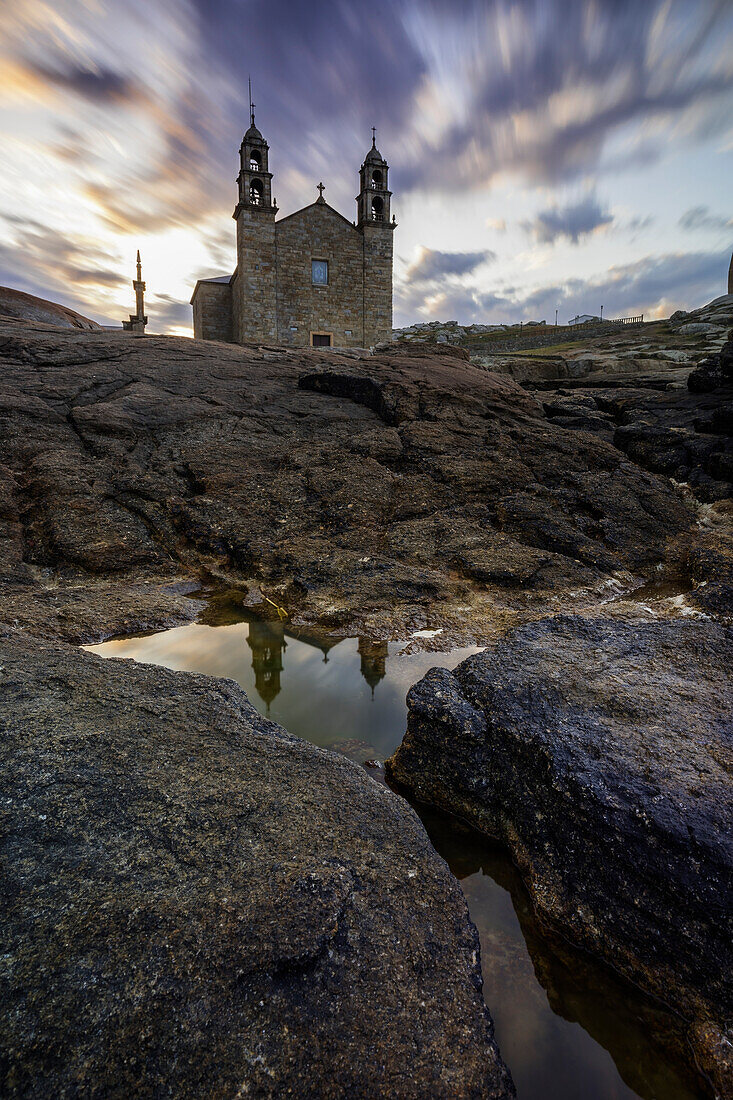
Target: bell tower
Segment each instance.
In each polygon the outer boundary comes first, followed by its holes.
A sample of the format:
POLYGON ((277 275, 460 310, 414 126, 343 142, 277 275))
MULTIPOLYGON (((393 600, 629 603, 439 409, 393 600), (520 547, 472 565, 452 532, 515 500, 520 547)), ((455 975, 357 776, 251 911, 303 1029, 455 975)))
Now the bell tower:
POLYGON ((393 215, 390 222, 391 192, 388 187, 389 166, 376 147, 376 129, 372 127, 372 144, 360 169, 360 192, 357 198, 357 227, 363 239, 364 275, 363 306, 363 343, 368 347, 391 337, 392 321, 393 233, 397 225, 393 215))
POLYGON ((368 222, 383 223, 390 223, 390 205, 391 193, 388 188, 388 176, 389 168, 387 163, 376 148, 376 128, 372 127, 373 136, 372 147, 368 152, 360 170, 360 193, 357 198, 358 210, 358 223, 359 227, 368 222))
POLYGON ((233 324, 235 341, 241 343, 261 342, 276 339, 276 275, 275 220, 277 207, 272 198, 272 174, 269 170, 269 146, 256 126, 250 83, 250 126, 243 138, 240 148, 240 170, 237 178, 238 201, 233 214, 237 228, 237 270, 233 285, 233 324))

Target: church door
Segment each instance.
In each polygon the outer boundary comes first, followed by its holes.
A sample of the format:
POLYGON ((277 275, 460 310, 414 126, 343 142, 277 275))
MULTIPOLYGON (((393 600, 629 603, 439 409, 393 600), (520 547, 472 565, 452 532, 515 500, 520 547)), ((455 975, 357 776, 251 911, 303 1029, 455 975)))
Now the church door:
POLYGON ((332 347, 332 333, 311 332, 311 346, 316 347, 332 347))

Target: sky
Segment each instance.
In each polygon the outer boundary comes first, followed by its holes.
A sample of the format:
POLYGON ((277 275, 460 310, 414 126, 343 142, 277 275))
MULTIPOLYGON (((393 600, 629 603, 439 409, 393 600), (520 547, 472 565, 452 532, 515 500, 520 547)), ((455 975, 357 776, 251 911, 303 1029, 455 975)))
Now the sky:
POLYGON ((142 253, 150 331, 191 335, 190 297, 196 280, 234 270, 236 178, 240 140, 249 123, 247 80, 251 74, 258 126, 269 144, 273 187, 281 217, 312 202, 322 178, 327 201, 351 220, 355 217, 358 170, 377 126, 377 145, 389 164, 395 231, 395 325, 434 320, 489 323, 567 320, 579 313, 656 317, 700 305, 725 292, 733 238, 733 0, 301 0, 0 0, 0 141, 0 283, 61 302, 105 324, 117 324, 133 310, 134 252, 142 253))

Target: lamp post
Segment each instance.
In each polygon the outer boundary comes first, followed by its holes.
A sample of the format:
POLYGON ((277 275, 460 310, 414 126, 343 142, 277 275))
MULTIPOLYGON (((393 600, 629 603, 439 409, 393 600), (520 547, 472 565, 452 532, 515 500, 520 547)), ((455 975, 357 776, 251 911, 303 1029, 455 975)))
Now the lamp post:
POLYGON ((558 320, 558 311, 556 308, 555 313, 555 328, 557 328, 558 320))
POLYGON ((603 305, 601 305, 600 315, 600 319, 602 323, 603 315, 603 305))

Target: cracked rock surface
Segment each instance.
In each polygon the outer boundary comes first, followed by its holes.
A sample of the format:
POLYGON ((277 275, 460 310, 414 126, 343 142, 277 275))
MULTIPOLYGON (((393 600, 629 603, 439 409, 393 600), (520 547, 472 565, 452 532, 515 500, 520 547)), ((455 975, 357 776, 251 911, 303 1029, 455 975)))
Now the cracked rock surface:
POLYGON ((169 602, 173 619, 186 614, 160 583, 197 575, 204 566, 239 582, 255 580, 292 613, 333 627, 364 620, 394 636, 445 616, 463 619, 487 595, 512 600, 519 589, 538 596, 602 583, 620 570, 647 575, 665 555, 670 540, 690 532, 695 514, 669 481, 643 469, 605 438, 549 422, 537 400, 510 379, 471 366, 459 349, 399 348, 359 360, 313 350, 243 348, 178 339, 45 330, 40 325, 0 325, 0 585, 8 618, 60 636, 98 638, 106 627, 83 601, 114 577, 123 620, 130 621, 143 594, 125 588, 151 579, 151 620, 169 602), (52 612, 55 598, 63 608, 63 622, 52 612))
POLYGON ((726 1097, 733 1087, 730 1026, 733 1019, 733 866, 731 770, 733 766, 733 711, 729 689, 733 654, 733 631, 717 623, 685 620, 625 622, 564 616, 523 625, 452 671, 433 669, 408 693, 408 732, 388 765, 392 777, 423 801, 454 813, 487 834, 505 840, 523 873, 539 916, 673 1007, 689 1023, 689 1038, 698 1063, 726 1097))
POLYGON ((323 1097, 506 1098, 514 1092, 494 1042, 490 1017, 482 999, 477 937, 460 888, 431 846, 418 818, 402 799, 369 779, 358 766, 296 739, 258 714, 235 683, 96 657, 5 631, 0 632, 3 958, 1 976, 3 1097, 323 1097))

